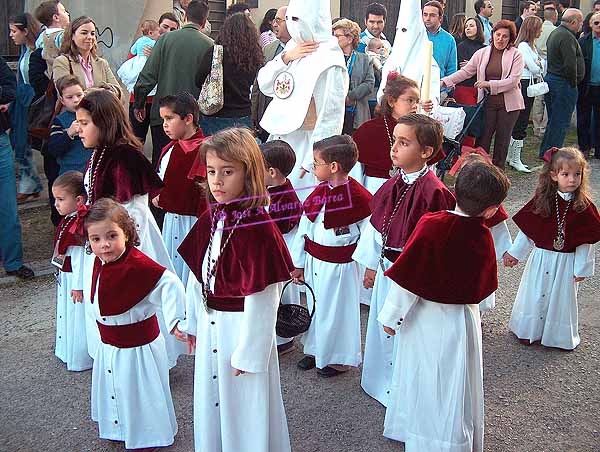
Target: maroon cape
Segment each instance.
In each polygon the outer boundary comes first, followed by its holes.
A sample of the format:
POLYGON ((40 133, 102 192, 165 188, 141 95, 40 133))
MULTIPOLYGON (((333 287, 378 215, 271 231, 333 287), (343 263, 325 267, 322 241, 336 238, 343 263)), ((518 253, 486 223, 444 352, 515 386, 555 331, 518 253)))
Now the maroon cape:
POLYGON ((103 197, 111 197, 120 203, 127 203, 136 195, 142 195, 149 194, 151 198, 157 196, 164 185, 146 157, 137 149, 129 145, 119 145, 105 149, 99 168, 95 168, 100 155, 99 149, 96 153, 94 161, 90 160, 87 167, 91 167, 97 173, 93 188, 93 193, 88 193, 88 199, 90 204, 103 197))
MULTIPOLYGON (((564 229, 565 237, 565 242, 562 250, 555 250, 552 244, 558 233, 558 223, 554 209, 549 217, 543 217, 533 212, 534 208, 535 198, 532 198, 519 212, 513 216, 513 220, 524 234, 534 242, 536 247, 552 251, 568 253, 574 252, 577 247, 583 244, 592 244, 600 241, 600 216, 594 204, 590 203, 584 211, 578 213, 574 210, 572 204, 566 216, 564 229)), ((559 209, 562 216, 567 204, 559 195, 559 209)))
POLYGON ((95 258, 92 277, 92 283, 90 300, 93 304, 97 286, 98 288, 98 299, 100 314, 104 316, 118 315, 127 311, 144 299, 154 288, 164 272, 165 268, 134 247, 127 247, 125 253, 118 259, 103 265, 98 257, 95 258))
MULTIPOLYGON (((366 176, 383 178, 390 179, 389 173, 393 165, 390 156, 391 149, 389 136, 386 130, 383 116, 364 122, 354 133, 352 137, 357 145, 359 152, 358 161, 364 165, 366 176)), ((392 132, 397 122, 390 116, 386 116, 390 135, 392 132)))
MULTIPOLYGON (((289 280, 294 267, 285 242, 279 230, 271 218, 262 207, 247 211, 237 203, 216 206, 225 214, 223 237, 227 237, 233 230, 234 233, 219 260, 216 271, 214 289, 214 295, 218 298, 244 297, 261 291, 272 284, 289 280), (236 228, 232 229, 236 222, 236 214, 247 212, 236 228)), ((213 211, 209 208, 198 220, 177 250, 201 284, 206 276, 202 274, 202 265, 209 243, 213 211)))
MULTIPOLYGON (((405 196, 392 221, 388 238, 385 246, 393 248, 403 248, 421 217, 426 213, 454 209, 455 205, 455 200, 453 195, 432 171, 428 172, 412 184, 405 196)), ((393 211, 397 200, 407 186, 400 174, 385 182, 383 186, 376 192, 371 203, 373 211, 370 221, 376 230, 383 234, 384 230, 384 215, 387 220, 393 211)))
POLYGON ((268 188, 270 196, 269 216, 274 220, 281 233, 285 234, 293 230, 299 223, 303 210, 302 202, 299 199, 290 181, 286 179, 285 183, 279 186, 268 188))
POLYGON ((84 242, 83 238, 74 233, 69 231, 71 227, 77 220, 77 216, 71 216, 69 217, 63 217, 55 231, 54 244, 56 246, 58 241, 57 251, 59 255, 65 255, 69 246, 82 246, 84 242), (59 235, 61 240, 58 242, 59 235))
MULTIPOLYGON (((182 140, 172 141, 164 147, 157 165, 157 170, 165 154, 172 148, 167 168, 163 180, 165 186, 160 193, 159 206, 168 212, 182 215, 195 216, 201 215, 207 209, 207 200, 206 195, 196 181, 187 177, 198 154, 200 144, 205 138, 200 129, 188 140, 182 140)), ((206 177, 206 166, 202 177, 206 177)))
POLYGON ((321 183, 307 198, 304 203, 304 212, 311 222, 315 221, 325 204, 324 223, 324 227, 328 229, 347 226, 358 222, 369 216, 371 213, 370 203, 372 196, 364 187, 350 176, 347 183, 331 188, 327 182, 321 183))
POLYGON ((445 211, 425 214, 417 225, 400 256, 385 275, 402 287, 424 299, 444 304, 478 304, 496 290, 498 285, 496 258, 492 235, 481 217, 464 217, 445 211))
POLYGON ((508 214, 502 205, 500 205, 498 209, 494 215, 490 218, 486 220, 485 221, 486 227, 491 228, 499 224, 508 219, 508 214))

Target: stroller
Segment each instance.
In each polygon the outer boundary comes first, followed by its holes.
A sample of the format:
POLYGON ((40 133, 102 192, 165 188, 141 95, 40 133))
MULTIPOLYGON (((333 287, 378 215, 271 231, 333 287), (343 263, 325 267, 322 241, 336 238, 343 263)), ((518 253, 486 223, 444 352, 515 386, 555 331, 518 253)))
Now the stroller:
POLYGON ((467 135, 479 138, 483 133, 485 122, 483 107, 489 94, 486 92, 482 100, 475 105, 464 105, 451 101, 446 106, 450 107, 463 108, 466 115, 463 128, 461 132, 454 139, 444 136, 442 147, 445 154, 445 157, 437 163, 437 175, 439 179, 443 181, 446 174, 453 166, 456 161, 460 156, 464 139, 467 135))

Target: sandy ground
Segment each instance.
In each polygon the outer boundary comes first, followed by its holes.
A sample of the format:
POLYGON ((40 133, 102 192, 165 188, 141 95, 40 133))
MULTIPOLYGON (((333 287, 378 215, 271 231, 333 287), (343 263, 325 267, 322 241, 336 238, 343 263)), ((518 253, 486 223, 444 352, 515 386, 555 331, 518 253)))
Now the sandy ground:
MULTIPOLYGON (((485 450, 489 452, 511 451, 528 452, 598 452, 600 448, 600 277, 587 280, 579 288, 579 321, 582 343, 573 353, 537 346, 523 347, 507 329, 512 304, 524 265, 512 269, 500 268, 496 309, 483 318, 483 328, 486 418, 485 450)), ((0 401, 0 451, 123 451, 121 444, 99 440, 95 423, 90 420, 90 398, 91 372, 72 373, 53 355, 55 302, 53 276, 46 276, 30 282, 0 286, 0 401)), ((302 354, 297 351, 281 358, 281 379, 293 450, 297 452, 327 451, 374 452, 402 451, 403 445, 382 437, 384 409, 360 389, 360 369, 332 379, 322 379, 314 371, 302 372, 295 367, 302 354)), ((171 372, 171 385, 179 427, 175 444, 166 450, 177 452, 193 451, 192 403, 193 357, 183 357, 171 372)), ((506 206, 511 215, 528 200, 535 186, 536 174, 515 178, 506 206)), ((592 178, 597 205, 600 192, 600 161, 594 160, 592 178)), ((363 331, 366 326, 367 308, 362 307, 363 331)), ((510 222, 511 232, 515 235, 515 226, 510 222)))

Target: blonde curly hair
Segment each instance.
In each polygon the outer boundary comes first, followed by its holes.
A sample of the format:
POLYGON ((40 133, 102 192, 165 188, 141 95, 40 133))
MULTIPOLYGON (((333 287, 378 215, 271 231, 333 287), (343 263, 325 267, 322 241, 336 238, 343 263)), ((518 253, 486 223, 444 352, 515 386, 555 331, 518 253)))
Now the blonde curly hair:
POLYGON ((360 41, 360 36, 361 30, 359 25, 355 22, 348 19, 340 19, 333 24, 332 29, 332 33, 339 29, 343 30, 346 35, 352 37, 353 48, 356 49, 358 48, 360 41))

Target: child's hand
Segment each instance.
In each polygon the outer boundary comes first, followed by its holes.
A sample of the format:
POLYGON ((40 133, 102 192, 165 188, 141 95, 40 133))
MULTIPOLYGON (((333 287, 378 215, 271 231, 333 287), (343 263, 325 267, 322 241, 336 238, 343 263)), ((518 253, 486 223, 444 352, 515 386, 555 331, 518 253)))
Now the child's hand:
POLYGON ((187 334, 187 352, 188 354, 192 354, 195 351, 196 347, 196 336, 189 334, 187 334))
POLYGON ((291 278, 295 284, 300 284, 304 283, 304 269, 302 268, 296 268, 295 270, 290 273, 291 278))
POLYGON ((71 290, 71 296, 73 303, 78 303, 76 302, 82 303, 83 301, 83 290, 71 290))
POLYGON ((503 262, 504 266, 509 267, 513 267, 519 263, 519 260, 510 255, 508 252, 505 252, 503 256, 503 262))
POLYGON ((575 277, 575 282, 581 282, 585 280, 585 277, 575 277))
POLYGON ((363 285, 365 289, 373 288, 374 286, 375 279, 376 275, 376 271, 368 268, 366 268, 363 281, 363 285))
POLYGON ((235 376, 239 376, 245 373, 244 372, 244 371, 237 369, 234 368, 234 372, 233 375, 235 376))
POLYGON ((383 326, 383 328, 386 333, 391 336, 395 336, 396 332, 395 330, 387 326, 383 326))
POLYGON ((172 336, 173 334, 177 340, 183 342, 187 342, 187 334, 182 332, 179 330, 177 325, 176 325, 171 332, 172 336))
POLYGON ((160 195, 156 196, 156 197, 152 199, 152 204, 157 208, 161 208, 158 203, 159 203, 159 199, 160 195))
POLYGON ((433 102, 430 100, 426 100, 421 103, 421 108, 427 113, 431 112, 433 109, 433 102))
POLYGON ((71 125, 66 131, 69 137, 72 139, 79 134, 79 124, 77 120, 74 120, 71 125))

